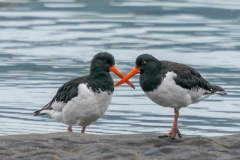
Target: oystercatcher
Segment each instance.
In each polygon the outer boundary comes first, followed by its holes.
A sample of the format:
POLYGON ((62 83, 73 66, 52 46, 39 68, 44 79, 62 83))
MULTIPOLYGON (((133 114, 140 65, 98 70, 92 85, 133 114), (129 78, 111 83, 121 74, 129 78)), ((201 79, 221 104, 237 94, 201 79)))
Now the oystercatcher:
MULTIPOLYGON (((104 114, 111 102, 113 91, 114 93, 114 83, 112 78, 109 72, 112 71, 121 78, 125 77, 115 66, 114 57, 110 54, 106 52, 100 52, 94 56, 91 62, 90 74, 85 76, 79 77, 69 81, 62 85, 58 90, 56 94, 51 101, 40 110, 34 112, 34 116, 39 115, 48 114, 54 119, 62 122, 68 125, 68 132, 72 132, 72 126, 75 125, 82 126, 81 134, 85 132, 85 128, 97 120, 100 116, 104 114)), ((128 81, 129 86, 134 87, 131 82, 128 81)))
POLYGON ((171 130, 167 135, 158 137, 165 137, 174 138, 177 134, 180 139, 182 136, 178 128, 178 122, 179 112, 180 108, 185 107, 193 103, 197 103, 215 93, 220 95, 224 95, 226 94, 221 87, 212 85, 207 81, 193 68, 186 65, 172 62, 168 61, 160 61, 154 57, 148 54, 144 54, 137 57, 135 64, 135 68, 120 81, 114 86, 116 87, 120 85, 125 82, 136 74, 140 72, 139 82, 142 89, 148 97, 155 103, 164 107, 169 107, 174 108, 174 119, 171 130))

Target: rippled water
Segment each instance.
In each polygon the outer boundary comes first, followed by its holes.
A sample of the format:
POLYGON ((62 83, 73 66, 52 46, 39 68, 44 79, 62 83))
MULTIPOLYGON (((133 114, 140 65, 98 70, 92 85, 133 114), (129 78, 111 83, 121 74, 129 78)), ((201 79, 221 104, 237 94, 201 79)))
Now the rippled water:
MULTIPOLYGON (((0 135, 34 133, 65 132, 67 126, 51 119, 47 116, 37 117, 32 116, 32 112, 42 107, 51 100, 58 88, 65 82, 78 76, 89 74, 89 62, 93 56, 100 51, 107 51, 114 55, 118 68, 126 75, 134 66, 135 57, 144 53, 152 54, 159 59, 173 61, 193 66, 208 80, 213 84, 222 86, 227 92, 227 96, 213 96, 199 103, 180 110, 179 126, 182 133, 186 135, 194 135, 213 136, 240 133, 240 31, 240 0, 234 0, 230 1, 220 0, 209 1, 205 0, 166 1, 150 0, 129 1, 125 0, 78 1, 74 0, 39 0, 35 1, 25 0, 8 1, 0 0, 0 7, 0 127, 0 135)), ((138 84, 138 75, 131 80, 137 88, 133 90, 126 85, 116 88, 112 102, 104 116, 87 128, 87 133, 104 134, 151 133, 168 133, 173 120, 173 109, 160 107, 147 98, 138 84)), ((75 126, 74 131, 80 132, 80 128, 75 126)), ((113 75, 115 83, 120 79, 113 75)))

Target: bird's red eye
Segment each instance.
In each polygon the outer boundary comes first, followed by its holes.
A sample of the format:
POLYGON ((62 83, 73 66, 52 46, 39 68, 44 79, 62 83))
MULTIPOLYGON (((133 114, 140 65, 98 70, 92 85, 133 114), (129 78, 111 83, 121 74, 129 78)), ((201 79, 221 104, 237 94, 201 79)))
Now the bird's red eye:
POLYGON ((142 61, 142 64, 146 64, 147 62, 146 61, 142 61))
POLYGON ((108 63, 108 62, 105 58, 104 63, 108 63))

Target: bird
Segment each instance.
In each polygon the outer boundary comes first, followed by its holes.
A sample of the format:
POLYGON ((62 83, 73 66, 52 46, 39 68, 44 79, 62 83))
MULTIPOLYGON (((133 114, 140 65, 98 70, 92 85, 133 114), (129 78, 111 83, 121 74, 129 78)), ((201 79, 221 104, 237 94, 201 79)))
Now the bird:
MULTIPOLYGON (((115 62, 114 58, 110 53, 104 52, 100 52, 95 55, 91 61, 90 74, 84 76, 78 77, 67 82, 60 87, 55 95, 50 102, 41 109, 34 112, 34 116, 48 114, 54 119, 62 122, 68 126, 68 132, 72 132, 72 126, 77 125, 82 127, 81 133, 85 133, 85 130, 87 126, 96 121, 104 114, 111 102, 113 91, 114 93, 114 83, 109 71, 113 72, 121 78, 125 77, 115 66, 115 62)), ((133 84, 128 81, 127 83, 130 87, 135 88, 133 84)))
POLYGON ((170 131, 167 135, 159 136, 159 138, 167 137, 170 138, 175 139, 176 135, 181 139, 182 135, 178 128, 179 109, 189 106, 191 104, 197 103, 208 97, 213 94, 225 95, 226 93, 221 87, 217 86, 211 84, 200 75, 198 71, 191 67, 184 64, 177 63, 169 61, 161 61, 157 59, 151 55, 147 54, 142 54, 137 57, 135 63, 135 68, 131 71, 122 79, 114 86, 116 87, 120 85, 128 80, 135 75, 139 73, 140 74, 139 79, 140 86, 149 99, 150 99, 155 103, 163 107, 169 107, 174 109, 174 120, 170 131))

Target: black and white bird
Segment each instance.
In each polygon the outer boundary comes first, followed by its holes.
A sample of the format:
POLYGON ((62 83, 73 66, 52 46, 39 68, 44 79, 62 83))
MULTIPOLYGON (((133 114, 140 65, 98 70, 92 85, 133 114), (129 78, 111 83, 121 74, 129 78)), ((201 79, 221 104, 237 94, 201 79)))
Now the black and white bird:
MULTIPOLYGON (((62 85, 58 90, 56 94, 51 101, 40 110, 34 112, 34 116, 39 115, 48 114, 54 119, 62 122, 68 126, 68 132, 72 132, 72 126, 75 125, 82 126, 82 130, 81 133, 85 133, 85 128, 100 118, 104 114, 111 102, 113 91, 114 93, 114 83, 112 78, 109 72, 112 71, 121 78, 125 77, 115 66, 115 62, 114 57, 110 54, 106 52, 100 52, 94 56, 91 62, 90 74, 85 76, 79 77, 69 81, 62 85)), ((128 81, 129 86, 134 87, 131 82, 128 81)))
POLYGON ((185 107, 193 103, 197 103, 213 94, 225 95, 226 94, 221 87, 212 85, 207 81, 193 68, 186 65, 172 62, 168 61, 160 61, 154 57, 148 54, 144 54, 137 57, 135 64, 135 68, 120 81, 114 86, 116 87, 120 85, 125 82, 136 74, 140 73, 139 82, 142 89, 148 97, 155 103, 164 107, 169 107, 174 108, 174 121, 171 129, 168 135, 160 137, 164 137, 175 138, 176 134, 181 138, 182 136, 178 128, 178 122, 179 112, 180 108, 185 107))

